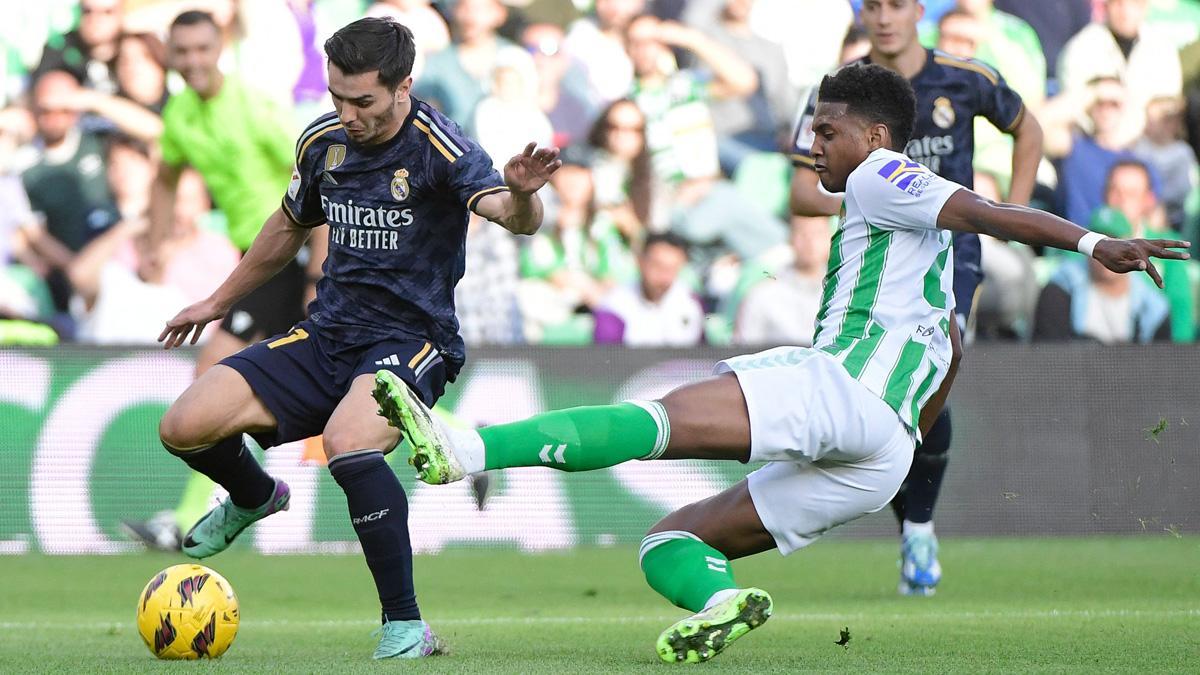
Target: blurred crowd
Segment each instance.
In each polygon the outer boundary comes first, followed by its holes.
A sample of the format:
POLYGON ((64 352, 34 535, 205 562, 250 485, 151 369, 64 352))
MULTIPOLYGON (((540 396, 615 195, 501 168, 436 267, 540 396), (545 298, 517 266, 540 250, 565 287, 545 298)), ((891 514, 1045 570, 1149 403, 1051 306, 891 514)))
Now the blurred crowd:
MULTIPOLYGON (((563 166, 544 191, 546 219, 538 235, 519 239, 486 222, 472 222, 467 237, 467 272, 456 293, 463 334, 469 344, 623 344, 637 346, 809 344, 830 249, 831 220, 789 214, 790 150, 798 110, 824 73, 867 52, 866 34, 855 23, 859 2, 827 0, 44 0, 7 4, 0 28, 0 343, 152 343, 173 313, 213 291, 249 244, 236 205, 219 203, 230 191, 185 164, 171 174, 173 198, 164 202, 154 194, 183 137, 164 132, 164 109, 202 84, 188 70, 199 55, 169 41, 168 25, 186 9, 208 11, 220 28, 219 68, 280 113, 261 135, 288 149, 308 122, 332 107, 325 87, 324 38, 360 16, 392 16, 412 29, 417 43, 414 94, 444 110, 501 165, 529 141, 562 147, 563 166)), ((1200 242, 1200 0, 926 0, 921 42, 957 56, 978 58, 997 68, 1045 128, 1045 151, 1033 205, 1112 236, 1159 236, 1200 242)), ((1138 275, 1116 276, 1081 257, 988 239, 984 244, 985 281, 968 332, 977 340, 1195 341, 1200 261, 1164 262, 1165 291, 1138 275)), ((1003 201, 1011 174, 1011 139, 981 121, 976 132, 976 190, 1003 201)), ((267 191, 266 213, 277 206, 290 174, 290 158, 262 164, 267 191)), ((239 164, 251 159, 217 148, 209 163, 239 164)), ((204 119, 188 118, 167 123, 203 130, 204 119)))

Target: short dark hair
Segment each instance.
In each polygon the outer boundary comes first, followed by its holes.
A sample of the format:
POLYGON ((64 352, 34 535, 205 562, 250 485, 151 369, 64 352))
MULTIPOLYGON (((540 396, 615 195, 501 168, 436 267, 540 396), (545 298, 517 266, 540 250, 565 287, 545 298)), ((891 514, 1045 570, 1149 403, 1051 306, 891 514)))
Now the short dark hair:
POLYGON ((659 244, 668 245, 680 250, 684 253, 685 257, 689 255, 689 245, 687 241, 679 235, 672 232, 661 232, 648 235, 643 242, 640 253, 644 254, 653 246, 659 244))
POLYGON ((855 44, 868 40, 869 37, 864 25, 860 23, 854 23, 848 28, 840 47, 844 49, 855 44))
POLYGON ((964 18, 974 20, 976 19, 975 15, 968 11, 956 5, 954 8, 948 11, 939 18, 938 23, 939 31, 947 21, 956 18, 964 18))
POLYGON ((1154 179, 1150 168, 1148 164, 1138 159, 1132 158, 1125 158, 1115 162, 1109 169, 1105 179, 1105 192, 1111 189, 1113 180, 1115 175, 1119 170, 1129 168, 1141 171, 1145 177, 1148 185, 1153 192, 1154 186, 1154 179))
POLYGON ((173 30, 178 27, 183 26, 192 26, 207 23, 220 31, 219 26, 211 13, 200 10, 189 10, 181 13, 174 18, 170 25, 169 30, 173 30))
POLYGON ((367 17, 353 22, 336 31, 324 44, 324 49, 329 61, 347 75, 355 75, 378 70, 380 82, 390 90, 394 90, 411 72, 415 57, 415 45, 412 32, 405 26, 387 17, 367 17))
POLYGON ((916 109, 915 93, 906 78, 889 69, 875 64, 852 64, 824 77, 820 85, 818 99, 819 103, 846 103, 850 113, 861 116, 873 124, 881 123, 887 126, 892 136, 893 150, 902 152, 913 132, 916 109))

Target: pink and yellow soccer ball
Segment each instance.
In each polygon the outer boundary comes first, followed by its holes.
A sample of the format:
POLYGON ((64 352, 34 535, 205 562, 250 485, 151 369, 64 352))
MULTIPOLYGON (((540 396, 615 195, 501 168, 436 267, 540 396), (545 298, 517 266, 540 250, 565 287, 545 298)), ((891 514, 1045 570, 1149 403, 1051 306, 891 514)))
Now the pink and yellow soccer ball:
POLYGON ((239 623, 238 601, 232 587, 226 579, 211 569, 197 564, 180 564, 166 568, 151 578, 139 597, 136 614, 138 631, 148 648, 160 659, 176 660, 219 657, 229 648, 236 636, 239 623))

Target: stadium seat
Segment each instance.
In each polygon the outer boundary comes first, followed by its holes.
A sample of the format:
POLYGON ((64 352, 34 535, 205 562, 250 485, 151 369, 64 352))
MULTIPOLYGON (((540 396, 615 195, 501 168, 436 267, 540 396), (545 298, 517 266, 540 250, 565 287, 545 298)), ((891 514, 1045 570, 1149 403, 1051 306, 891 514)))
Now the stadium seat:
POLYGON ((539 344, 553 346, 581 346, 593 344, 594 318, 589 314, 575 314, 562 323, 545 326, 539 344))
POLYGON ((792 168, 788 159, 784 154, 772 152, 762 152, 749 155, 739 165, 733 176, 733 181, 738 190, 762 207, 777 216, 783 218, 787 216, 792 168))

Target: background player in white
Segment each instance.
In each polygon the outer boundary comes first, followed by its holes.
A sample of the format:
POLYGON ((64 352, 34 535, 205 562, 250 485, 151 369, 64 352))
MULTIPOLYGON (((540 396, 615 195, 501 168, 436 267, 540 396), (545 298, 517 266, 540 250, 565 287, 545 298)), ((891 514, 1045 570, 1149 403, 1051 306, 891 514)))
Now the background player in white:
POLYGON ((814 124, 813 164, 827 190, 846 193, 834 241, 813 348, 783 347, 719 362, 714 377, 678 388, 660 400, 566 409, 475 431, 443 429, 405 385, 388 372, 378 373, 375 396, 388 420, 401 427, 413 446, 412 462, 424 482, 446 483, 478 470, 543 465, 566 471, 594 470, 634 459, 714 459, 769 462, 726 491, 667 515, 642 542, 640 560, 649 585, 673 603, 695 613, 671 626, 658 639, 657 650, 665 661, 709 659, 770 616, 773 602, 765 591, 736 585, 728 561, 775 548, 786 554, 808 545, 829 529, 886 506, 909 469, 923 405, 930 421, 947 389, 952 347, 952 267, 948 264, 951 230, 981 232, 1038 245, 1081 250, 1116 272, 1144 270, 1160 282, 1149 256, 1184 259, 1186 242, 1107 239, 1048 214, 1024 207, 990 202, 900 154, 913 128, 914 94, 905 78, 878 65, 855 65, 823 79, 814 124))
MULTIPOLYGON (((982 118, 1014 139, 1011 155, 1012 180, 1006 201, 1027 206, 1034 187, 1036 170, 1041 157, 1043 131, 1022 100, 994 68, 978 60, 957 58, 922 46, 918 38, 918 24, 925 12, 922 0, 864 0, 860 14, 870 45, 870 52, 855 63, 872 63, 891 69, 908 79, 917 98, 913 132, 903 152, 941 177, 968 188, 974 188, 975 119, 982 118)), ((941 578, 937 539, 934 533, 934 510, 947 466, 952 438, 951 414, 947 406, 918 446, 909 473, 891 504, 901 529, 901 563, 899 591, 907 595, 931 595, 941 578)), ((792 211, 805 215, 834 215, 840 207, 841 196, 821 192, 810 149, 816 100, 814 91, 797 127, 793 150, 792 211)), ((960 327, 965 329, 983 275, 981 243, 976 233, 961 231, 954 233, 952 253, 955 311, 960 327)))

